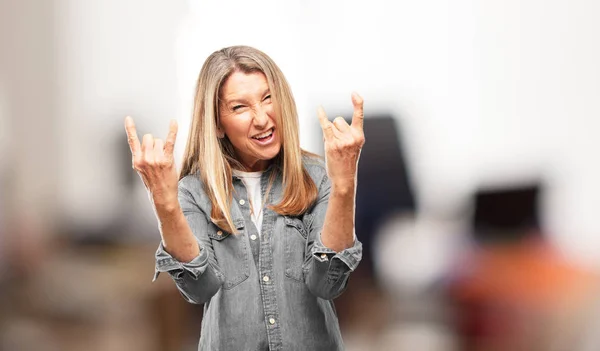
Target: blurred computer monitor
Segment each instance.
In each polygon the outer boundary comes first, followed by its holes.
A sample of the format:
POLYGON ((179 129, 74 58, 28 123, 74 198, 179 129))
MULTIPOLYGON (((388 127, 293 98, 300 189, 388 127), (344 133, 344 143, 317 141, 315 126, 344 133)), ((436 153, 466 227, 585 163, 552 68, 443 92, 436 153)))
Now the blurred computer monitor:
POLYGON ((474 239, 478 242, 485 243, 512 242, 535 236, 540 235, 539 202, 542 186, 537 183, 499 188, 487 188, 478 190, 474 196, 474 210, 472 221, 474 239))

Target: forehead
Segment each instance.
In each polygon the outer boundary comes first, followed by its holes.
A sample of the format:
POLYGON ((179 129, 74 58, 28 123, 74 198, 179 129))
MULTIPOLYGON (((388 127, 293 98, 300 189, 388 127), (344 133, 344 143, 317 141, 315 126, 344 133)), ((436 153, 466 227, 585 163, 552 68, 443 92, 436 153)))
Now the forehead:
POLYGON ((223 99, 228 100, 238 98, 250 97, 256 95, 262 95, 268 88, 268 83, 265 75, 261 72, 244 73, 244 72, 237 71, 230 75, 223 85, 221 93, 223 99))

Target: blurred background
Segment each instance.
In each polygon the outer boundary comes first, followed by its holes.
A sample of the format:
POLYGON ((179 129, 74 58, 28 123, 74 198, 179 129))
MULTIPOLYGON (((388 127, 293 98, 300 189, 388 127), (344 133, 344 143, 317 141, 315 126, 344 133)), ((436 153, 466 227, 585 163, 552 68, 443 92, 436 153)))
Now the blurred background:
POLYGON ((299 110, 302 147, 322 155, 321 134, 315 108, 322 104, 330 117, 351 115, 350 92, 357 91, 365 98, 365 146, 360 162, 356 233, 365 246, 365 258, 352 277, 347 292, 335 301, 347 350, 600 350, 600 305, 598 287, 600 264, 600 161, 600 64, 600 2, 593 0, 540 0, 300 1, 16 0, 0 0, 0 350, 196 350, 203 307, 186 304, 166 275, 151 284, 159 235, 154 215, 141 181, 133 171, 123 125, 124 116, 133 115, 140 133, 165 137, 171 117, 181 124, 175 154, 182 155, 190 121, 194 85, 202 63, 210 53, 225 46, 243 44, 260 48, 276 61, 291 84, 299 110))

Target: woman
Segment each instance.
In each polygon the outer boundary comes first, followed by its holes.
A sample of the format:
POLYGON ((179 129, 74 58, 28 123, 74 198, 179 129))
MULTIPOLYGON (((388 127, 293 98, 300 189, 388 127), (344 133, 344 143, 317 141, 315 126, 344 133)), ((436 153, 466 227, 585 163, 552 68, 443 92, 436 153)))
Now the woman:
POLYGON ((162 239, 156 254, 156 276, 161 272, 168 272, 187 301, 205 305, 199 350, 343 350, 338 322, 332 300, 344 291, 350 272, 356 269, 362 254, 362 245, 354 236, 354 214, 357 164, 363 143, 363 100, 356 94, 352 95, 354 113, 351 126, 340 116, 330 123, 322 108, 317 111, 324 135, 326 164, 318 157, 301 150, 299 144, 298 119, 292 93, 281 71, 267 55, 251 47, 235 46, 216 51, 206 60, 199 75, 192 124, 179 177, 172 156, 178 125, 172 120, 166 141, 145 134, 140 145, 133 120, 127 116, 125 124, 133 159, 133 167, 140 175, 149 192, 159 223, 162 239))

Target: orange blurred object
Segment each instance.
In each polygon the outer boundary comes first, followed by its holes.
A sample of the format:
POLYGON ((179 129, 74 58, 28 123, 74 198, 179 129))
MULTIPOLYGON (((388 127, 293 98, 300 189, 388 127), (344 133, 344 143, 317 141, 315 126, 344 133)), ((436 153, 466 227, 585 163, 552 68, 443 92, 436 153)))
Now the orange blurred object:
POLYGON ((576 329, 581 331, 586 322, 590 308, 596 300, 598 281, 596 273, 571 263, 549 244, 539 239, 501 245, 493 245, 483 246, 471 252, 460 265, 458 276, 450 285, 450 296, 457 309, 457 327, 459 335, 465 340, 464 350, 551 350, 548 345, 571 344, 575 342, 576 329))

